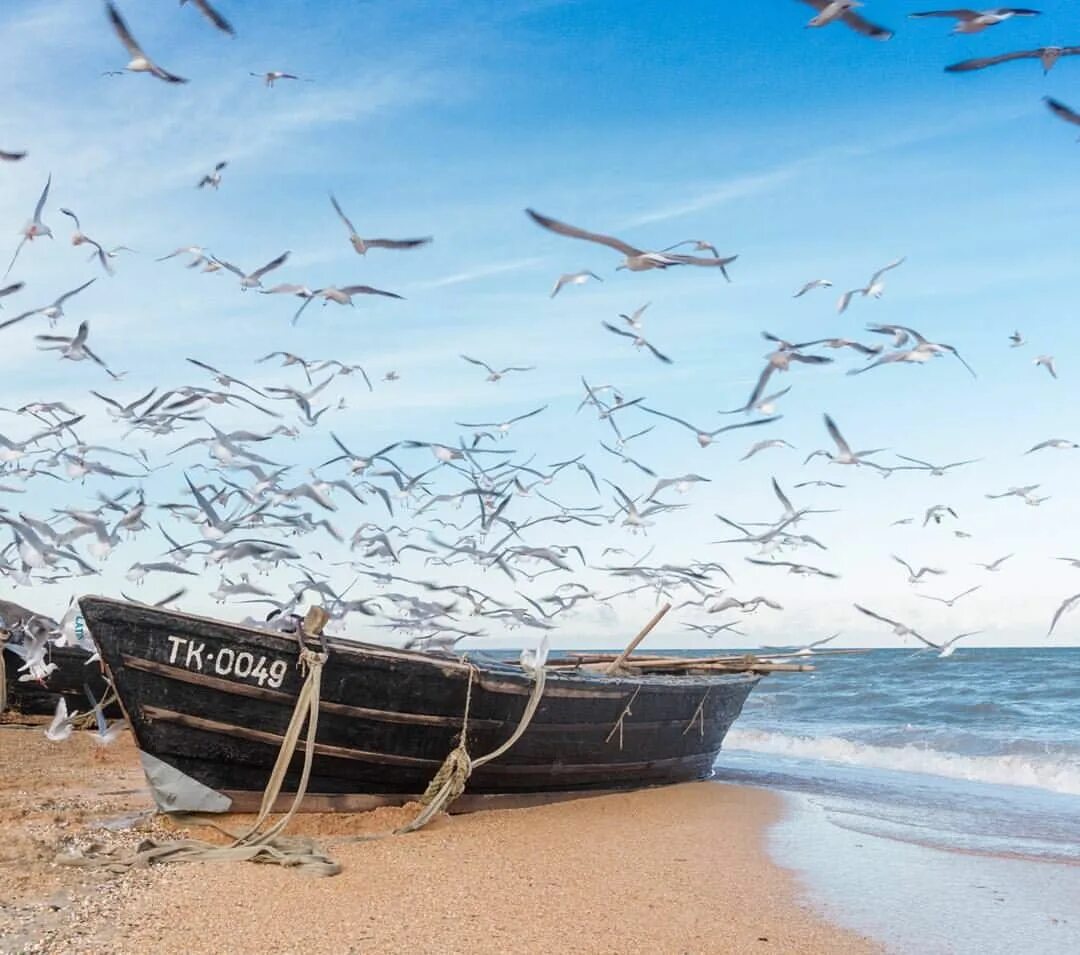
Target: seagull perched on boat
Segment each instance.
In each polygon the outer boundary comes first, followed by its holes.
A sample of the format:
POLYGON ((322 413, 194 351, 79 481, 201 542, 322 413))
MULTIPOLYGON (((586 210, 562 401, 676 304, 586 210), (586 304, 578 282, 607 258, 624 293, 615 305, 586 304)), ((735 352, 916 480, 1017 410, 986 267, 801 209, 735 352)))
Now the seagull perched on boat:
POLYGON ((825 413, 824 420, 827 430, 837 447, 837 454, 824 450, 816 450, 808 456, 805 463, 817 456, 822 455, 828 457, 832 463, 848 465, 857 465, 869 464, 876 467, 872 462, 863 461, 863 457, 882 452, 883 448, 853 452, 834 421, 829 415, 825 413))
POLYGON ((819 11, 805 26, 809 27, 823 27, 838 20, 856 32, 873 39, 884 41, 893 37, 893 31, 870 22, 854 11, 865 4, 860 0, 801 0, 819 11))
POLYGON ((393 249, 412 249, 432 242, 432 236, 408 239, 361 238, 352 223, 344 213, 333 194, 330 194, 329 198, 335 211, 350 231, 349 240, 355 251, 361 255, 365 255, 368 250, 376 248, 393 249))
POLYGON ((33 217, 21 230, 22 237, 4 274, 4 278, 9 274, 25 243, 32 241, 36 238, 42 236, 53 238, 52 230, 42 222, 42 216, 45 204, 47 200, 51 184, 51 172, 44 188, 35 206, 33 217))
POLYGON ((908 18, 951 18, 957 21, 951 32, 955 34, 975 34, 1004 22, 1014 17, 1032 17, 1041 15, 1041 11, 1025 8, 1008 8, 1002 7, 982 11, 964 8, 910 13, 908 18))
POLYGON ((1080 46, 1046 46, 1029 50, 1012 52, 993 56, 968 59, 945 67, 946 72, 967 72, 986 68, 1002 63, 1025 59, 1038 59, 1043 67, 1044 76, 1050 71, 1060 58, 1080 54, 1080 46))
MULTIPOLYGON (((235 35, 235 31, 229 22, 215 9, 211 5, 208 0, 191 0, 194 7, 198 10, 218 29, 230 35, 235 35)), ((190 1, 189 0, 180 0, 181 6, 190 1)))
POLYGON ((197 188, 212 187, 216 192, 222 179, 221 172, 228 165, 227 161, 221 161, 216 163, 212 172, 207 174, 202 177, 197 185, 197 188))
POLYGON ((865 615, 879 621, 887 624, 892 627, 892 632, 899 637, 904 637, 910 635, 922 640, 923 639, 920 634, 912 628, 902 622, 896 621, 886 617, 855 603, 854 607, 865 615))
POLYGON ((802 286, 793 296, 795 298, 801 297, 810 291, 819 288, 828 288, 834 286, 830 280, 820 278, 809 281, 802 286))
POLYGON ((591 271, 587 270, 583 270, 575 273, 565 273, 560 276, 553 287, 549 297, 554 298, 566 285, 584 285, 591 279, 603 282, 602 278, 591 271))
MULTIPOLYGON (((617 238, 597 233, 590 232, 543 215, 531 209, 526 209, 526 214, 538 225, 557 234, 604 245, 621 253, 624 257, 624 261, 618 268, 637 272, 654 269, 664 269, 675 265, 694 264, 704 264, 708 260, 666 252, 649 252, 633 246, 617 238)), ((737 257, 709 259, 707 264, 715 264, 723 268, 737 257)))
POLYGON ((981 585, 976 585, 951 598, 944 598, 923 594, 915 594, 919 597, 941 603, 950 608, 963 597, 981 589, 981 585))
POLYGON ((140 47, 112 2, 106 2, 106 9, 114 30, 121 42, 130 54, 132 58, 124 68, 128 72, 147 72, 168 83, 179 84, 189 81, 164 69, 152 61, 140 47))

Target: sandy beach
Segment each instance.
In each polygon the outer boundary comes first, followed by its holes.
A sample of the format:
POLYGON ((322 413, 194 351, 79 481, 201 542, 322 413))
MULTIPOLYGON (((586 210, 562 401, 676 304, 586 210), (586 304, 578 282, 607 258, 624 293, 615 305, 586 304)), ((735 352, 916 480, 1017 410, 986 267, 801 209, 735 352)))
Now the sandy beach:
POLYGON ((762 849, 763 834, 782 809, 780 799, 762 790, 706 782, 512 811, 491 811, 439 819, 420 833, 370 842, 334 844, 352 835, 387 830, 412 817, 408 807, 348 816, 303 815, 290 831, 316 834, 345 868, 339 876, 323 879, 251 863, 173 865, 117 875, 54 864, 57 852, 134 847, 145 838, 176 835, 176 829, 152 816, 132 742, 127 737, 102 759, 84 733, 59 746, 45 741, 39 726, 0 724, 0 763, 5 767, 0 797, 0 948, 1 952, 310 953, 443 951, 450 952, 709 952, 860 953, 880 950, 873 943, 829 924, 800 903, 800 888, 789 873, 771 863, 762 849))

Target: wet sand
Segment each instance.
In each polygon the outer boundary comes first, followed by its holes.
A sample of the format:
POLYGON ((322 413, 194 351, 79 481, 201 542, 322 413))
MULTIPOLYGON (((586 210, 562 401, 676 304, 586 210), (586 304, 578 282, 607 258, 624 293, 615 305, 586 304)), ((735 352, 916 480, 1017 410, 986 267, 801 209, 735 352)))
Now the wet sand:
POLYGON ((45 741, 40 726, 24 727, 0 726, 0 952, 308 953, 485 952, 857 953, 880 951, 876 944, 830 924, 800 903, 800 889, 791 874, 769 862, 763 850, 763 834, 782 810, 781 800, 766 791, 711 783, 697 783, 512 811, 491 811, 438 819, 425 830, 407 836, 335 845, 335 838, 390 829, 413 817, 415 807, 344 816, 310 814, 296 817, 289 831, 316 834, 345 870, 333 878, 315 878, 274 866, 239 863, 178 864, 115 874, 54 864, 56 853, 93 848, 133 848, 145 838, 176 835, 174 827, 145 811, 151 807, 130 737, 110 748, 104 760, 84 733, 61 745, 45 741))

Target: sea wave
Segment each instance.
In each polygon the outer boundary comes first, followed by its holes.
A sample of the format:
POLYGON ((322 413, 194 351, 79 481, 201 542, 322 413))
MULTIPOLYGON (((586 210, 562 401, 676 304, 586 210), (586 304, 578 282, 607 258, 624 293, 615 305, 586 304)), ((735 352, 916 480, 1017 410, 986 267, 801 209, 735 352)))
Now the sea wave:
POLYGON ((915 744, 891 747, 863 743, 832 736, 813 737, 792 735, 751 729, 731 729, 725 741, 725 751, 741 750, 869 768, 931 775, 997 785, 1008 785, 1042 789, 1058 793, 1080 795, 1080 767, 1074 757, 1062 757, 1007 754, 987 756, 969 756, 946 752, 915 744))

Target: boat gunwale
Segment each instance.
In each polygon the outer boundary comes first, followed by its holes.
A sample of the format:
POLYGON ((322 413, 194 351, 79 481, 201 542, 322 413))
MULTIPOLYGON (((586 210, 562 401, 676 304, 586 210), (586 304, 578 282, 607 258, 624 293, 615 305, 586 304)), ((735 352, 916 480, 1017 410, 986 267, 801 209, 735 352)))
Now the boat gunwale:
MULTIPOLYGON (((533 680, 524 670, 516 672, 506 663, 444 657, 327 635, 324 639, 331 656, 342 655, 358 664, 364 656, 414 664, 442 671, 443 675, 467 678, 470 672, 475 670, 481 686, 492 692, 499 692, 498 681, 504 681, 515 692, 527 692, 533 680)), ((667 674, 627 674, 609 675, 602 672, 560 671, 548 672, 547 683, 559 682, 567 689, 574 685, 584 690, 610 689, 618 686, 648 687, 652 690, 684 690, 688 688, 759 681, 761 676, 751 671, 744 672, 667 674)), ((84 599, 114 608, 165 619, 180 619, 214 627, 240 631, 284 653, 297 654, 298 642, 295 638, 253 626, 185 612, 168 610, 134 602, 92 594, 77 598, 81 609, 84 599)), ((92 627, 88 627, 91 637, 97 642, 92 627)), ((160 631, 168 630, 168 626, 159 626, 160 631)))

